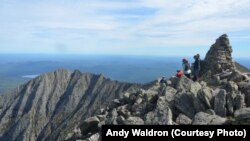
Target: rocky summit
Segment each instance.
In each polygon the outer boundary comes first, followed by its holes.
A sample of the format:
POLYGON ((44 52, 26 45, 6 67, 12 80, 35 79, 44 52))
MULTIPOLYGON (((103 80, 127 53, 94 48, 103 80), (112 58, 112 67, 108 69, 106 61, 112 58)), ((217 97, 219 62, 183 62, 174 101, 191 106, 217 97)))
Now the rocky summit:
POLYGON ((245 69, 243 71, 239 69, 240 64, 234 61, 232 57, 232 48, 227 35, 221 35, 211 47, 202 63, 202 74, 200 82, 195 82, 185 76, 178 78, 174 76, 164 81, 155 81, 148 84, 142 85, 122 83, 108 79, 101 75, 95 75, 76 71, 72 73, 65 70, 60 70, 47 74, 38 77, 21 86, 12 92, 4 95, 0 95, 0 140, 12 141, 13 140, 37 141, 50 140, 60 140, 73 141, 77 140, 96 141, 101 140, 100 133, 101 126, 105 124, 124 125, 207 125, 217 125, 250 124, 250 80, 248 75, 249 71, 245 69))

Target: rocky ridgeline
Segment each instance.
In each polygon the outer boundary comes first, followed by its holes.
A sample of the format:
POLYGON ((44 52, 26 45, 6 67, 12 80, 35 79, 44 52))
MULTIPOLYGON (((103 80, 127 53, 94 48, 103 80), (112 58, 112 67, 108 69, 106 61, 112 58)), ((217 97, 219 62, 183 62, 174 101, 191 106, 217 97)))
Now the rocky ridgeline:
POLYGON ((135 93, 125 93, 122 99, 114 99, 108 108, 102 110, 102 114, 89 118, 81 123, 75 130, 76 132, 68 134, 66 140, 74 140, 78 139, 87 140, 99 140, 100 136, 99 132, 102 125, 106 124, 121 125, 195 125, 213 125, 236 124, 250 124, 250 108, 246 108, 245 96, 238 91, 238 87, 232 82, 227 83, 227 89, 218 89, 220 88, 213 89, 204 82, 198 83, 191 80, 183 76, 181 79, 173 77, 165 84, 158 83, 146 90, 142 89, 135 93))
POLYGON ((48 140, 53 141, 57 140, 59 141, 64 140, 67 133, 71 132, 79 122, 99 112, 99 108, 106 107, 114 99, 122 97, 123 92, 132 91, 138 87, 138 86, 134 84, 122 83, 108 79, 101 75, 97 75, 86 73, 82 73, 79 71, 70 72, 66 70, 61 69, 54 72, 45 74, 38 77, 21 86, 12 92, 0 96, 0 141, 11 141, 16 140, 21 141, 48 140))
POLYGON ((195 82, 185 77, 180 78, 172 77, 164 83, 156 82, 146 87, 143 87, 138 91, 134 93, 124 93, 123 98, 113 100, 110 106, 102 110, 101 114, 91 117, 80 123, 74 132, 68 134, 66 140, 77 140, 75 139, 93 141, 100 140, 100 132, 101 126, 105 124, 124 125, 153 125, 213 125, 236 124, 250 124, 250 97, 250 80, 247 74, 240 72, 237 68, 231 56, 232 50, 227 35, 223 35, 217 39, 215 44, 210 47, 205 59, 202 63, 203 69, 203 75, 200 82, 195 82))

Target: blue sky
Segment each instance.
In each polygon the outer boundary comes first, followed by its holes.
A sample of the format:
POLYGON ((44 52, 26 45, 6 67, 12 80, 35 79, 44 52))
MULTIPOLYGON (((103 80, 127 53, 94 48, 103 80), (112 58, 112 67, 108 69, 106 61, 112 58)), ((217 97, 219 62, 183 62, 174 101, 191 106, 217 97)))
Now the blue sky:
POLYGON ((204 55, 216 38, 225 33, 229 35, 234 51, 234 56, 241 57, 247 57, 250 51, 250 0, 176 0, 0 0, 0 53, 41 53, 62 54, 66 53, 73 54, 117 54, 143 55, 188 56, 198 53, 204 55))

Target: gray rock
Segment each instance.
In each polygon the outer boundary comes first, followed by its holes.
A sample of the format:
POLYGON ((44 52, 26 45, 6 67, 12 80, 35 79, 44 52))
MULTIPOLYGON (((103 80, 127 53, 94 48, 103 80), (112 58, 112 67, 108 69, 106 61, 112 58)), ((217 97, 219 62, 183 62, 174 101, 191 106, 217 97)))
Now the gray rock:
POLYGON ((118 116, 117 110, 115 109, 112 110, 112 111, 108 113, 107 117, 106 124, 116 124, 116 119, 118 116))
POLYGON ((65 139, 67 141, 76 140, 80 138, 83 138, 82 133, 81 135, 81 131, 78 127, 77 129, 73 129, 75 130, 71 133, 68 133, 65 139))
POLYGON ((166 98, 167 101, 170 102, 174 100, 174 95, 176 94, 177 90, 172 87, 167 86, 165 89, 165 93, 164 94, 166 98))
POLYGON ((219 76, 220 80, 227 79, 232 75, 232 72, 230 71, 224 71, 220 73, 219 76))
POLYGON ((174 88, 178 90, 176 91, 187 91, 192 93, 197 94, 197 93, 202 87, 198 82, 194 82, 190 79, 184 76, 185 77, 177 78, 177 81, 175 81, 174 88))
POLYGON ((125 118, 122 116, 118 116, 116 120, 118 124, 124 124, 125 118))
POLYGON ((250 107, 250 82, 240 82, 238 83, 239 89, 245 96, 246 107, 250 107))
POLYGON ((202 87, 202 88, 206 88, 207 87, 207 83, 205 81, 201 81, 200 84, 202 87))
POLYGON ((227 92, 234 93, 238 93, 238 89, 239 89, 237 84, 235 82, 231 81, 229 81, 226 86, 226 88, 227 92))
POLYGON ((226 95, 226 104, 227 110, 229 115, 232 115, 234 112, 234 107, 235 103, 234 105, 234 100, 236 96, 237 95, 233 92, 229 93, 226 95))
POLYGON ((234 70, 230 77, 229 78, 230 81, 239 82, 243 81, 245 78, 243 74, 239 71, 238 70, 234 70))
POLYGON ((99 115, 95 116, 100 120, 98 121, 105 121, 106 119, 106 115, 99 115))
POLYGON ((169 81, 171 82, 171 86, 175 88, 176 88, 176 84, 177 84, 179 80, 180 79, 175 76, 171 76, 173 77, 170 77, 169 81))
POLYGON ((192 120, 188 117, 183 114, 179 114, 179 115, 176 119, 176 123, 180 125, 190 125, 192 122, 192 120))
POLYGON ((220 81, 220 85, 224 86, 225 85, 229 82, 228 81, 227 79, 224 79, 220 81))
POLYGON ((220 117, 220 116, 208 114, 203 112, 200 112, 196 114, 193 120, 193 123, 191 124, 196 125, 222 125, 226 123, 227 119, 225 118, 220 117))
POLYGON ((218 96, 218 92, 219 93, 221 89, 219 88, 216 88, 212 89, 212 95, 213 99, 217 94, 218 96))
POLYGON ((241 94, 237 94, 235 98, 235 109, 238 110, 244 108, 245 108, 245 96, 241 94))
POLYGON ((136 116, 140 116, 146 113, 147 111, 147 104, 146 103, 140 104, 135 103, 134 105, 133 103, 131 110, 132 114, 136 116))
POLYGON ((222 89, 215 97, 214 104, 214 110, 216 114, 220 116, 225 117, 227 112, 226 107, 226 95, 227 95, 226 91, 222 89))
POLYGON ((167 87, 168 86, 172 86, 172 81, 168 80, 166 82, 167 87))
POLYGON ((192 82, 194 83, 191 83, 189 91, 194 94, 197 94, 200 89, 201 91, 202 86, 197 82, 192 82))
POLYGON ((149 91, 146 92, 148 93, 144 94, 144 98, 146 102, 153 103, 155 103, 157 101, 158 97, 158 93, 157 93, 154 91, 155 92, 149 91))
POLYGON ((174 106, 174 101, 175 95, 177 91, 177 90, 172 87, 167 86, 165 89, 164 95, 168 103, 170 108, 172 109, 174 106))
POLYGON ((99 131, 98 125, 100 121, 96 116, 94 117, 89 118, 82 123, 80 127, 81 133, 83 136, 87 136, 88 135, 93 134, 99 131))
POLYGON ((112 109, 117 107, 121 105, 121 103, 119 99, 116 99, 112 100, 112 101, 109 107, 110 108, 112 109))
POLYGON ((193 99, 191 93, 185 93, 179 92, 181 93, 177 93, 175 96, 175 99, 174 104, 176 109, 190 118, 193 118, 194 114, 195 116, 196 110, 193 103, 193 99))
POLYGON ((242 109, 235 111, 234 115, 235 119, 235 123, 237 124, 241 124, 250 125, 250 108, 244 108, 246 109, 242 109))
POLYGON ((157 104, 156 109, 155 109, 152 111, 146 114, 144 120, 145 120, 145 124, 149 124, 152 125, 150 124, 163 125, 161 124, 166 125, 172 125, 172 112, 170 108, 169 109, 168 104, 165 98, 166 97, 160 97, 157 102, 157 104))
POLYGON ((144 121, 139 117, 137 117, 133 116, 135 117, 130 117, 128 118, 124 121, 123 122, 124 125, 144 125, 144 121))
POLYGON ((137 97, 136 101, 135 102, 136 104, 140 104, 144 101, 143 100, 141 97, 137 97))
POLYGON ((133 93, 131 94, 130 94, 129 98, 129 102, 132 103, 134 103, 136 99, 138 94, 137 93, 133 93))
MULTIPOLYGON (((101 138, 99 133, 97 133, 93 135, 88 138, 87 138, 82 141, 101 141, 101 138)), ((79 141, 78 139, 77 141, 79 141)))
POLYGON ((132 93, 126 92, 123 94, 123 101, 124 99, 125 103, 129 103, 130 101, 130 94, 132 93))
POLYGON ((205 88, 200 90, 198 93, 198 98, 204 105, 205 103, 206 109, 210 109, 212 107, 210 103, 211 99, 212 101, 212 96, 211 89, 207 87, 205 87, 205 88))
MULTIPOLYGON (((209 76, 208 73, 210 73, 210 72, 207 72, 206 75, 208 77, 207 79, 209 79, 209 80, 207 80, 211 85, 218 86, 219 85, 222 83, 220 82, 220 76, 217 75, 213 75, 212 78, 209 78, 209 76), (211 79, 211 80, 210 80, 211 79)), ((211 75, 210 75, 211 76, 211 75)))
POLYGON ((128 110, 132 109, 129 107, 131 106, 127 104, 122 106, 121 106, 117 108, 117 111, 118 115, 125 116, 123 117, 128 118, 131 114, 132 113, 128 110))
POLYGON ((215 111, 212 109, 208 109, 204 112, 211 115, 216 115, 215 111))
POLYGON ((204 111, 210 107, 206 106, 208 105, 204 103, 203 100, 206 99, 204 95, 200 95, 192 93, 190 93, 190 94, 192 98, 193 106, 195 110, 195 113, 202 111, 204 111))

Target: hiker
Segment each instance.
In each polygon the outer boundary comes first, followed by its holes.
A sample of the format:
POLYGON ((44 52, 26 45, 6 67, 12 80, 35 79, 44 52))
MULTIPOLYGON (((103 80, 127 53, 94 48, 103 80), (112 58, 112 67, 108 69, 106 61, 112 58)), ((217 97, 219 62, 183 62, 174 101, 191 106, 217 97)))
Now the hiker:
POLYGON ((177 70, 176 73, 176 77, 181 78, 183 75, 184 74, 182 70, 177 70))
POLYGON ((196 81, 198 81, 200 76, 201 64, 200 55, 198 54, 194 56, 195 61, 193 66, 194 76, 193 80, 196 81))
POLYGON ((183 70, 186 77, 188 77, 190 80, 191 76, 191 68, 189 63, 187 59, 184 58, 182 61, 183 70))
POLYGON ((163 75, 160 81, 161 84, 166 83, 166 77, 164 76, 163 75))

